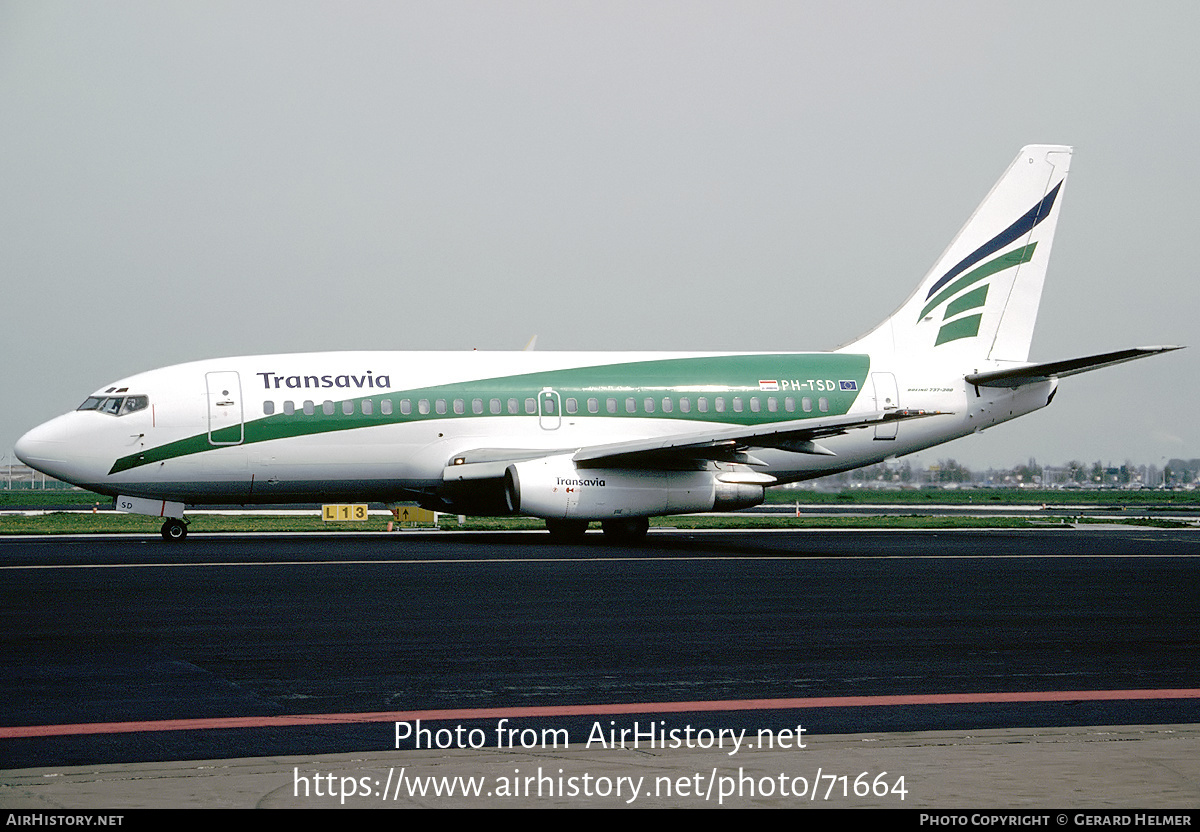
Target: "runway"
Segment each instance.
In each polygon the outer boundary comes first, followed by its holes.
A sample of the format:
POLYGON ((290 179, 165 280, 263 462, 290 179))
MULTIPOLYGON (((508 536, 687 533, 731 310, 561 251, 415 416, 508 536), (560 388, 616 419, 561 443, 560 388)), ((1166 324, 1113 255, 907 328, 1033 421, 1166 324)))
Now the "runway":
POLYGON ((639 547, 612 547, 590 537, 579 545, 550 546, 539 533, 193 537, 180 547, 149 538, 0 539, 0 671, 4 708, 0 738, 0 768, 16 768, 386 751, 395 749, 397 715, 443 710, 458 716, 425 721, 426 728, 491 731, 507 711, 516 730, 561 730, 582 741, 598 723, 776 735, 803 724, 807 737, 919 731, 997 731, 1064 726, 1200 724, 1200 538, 1195 531, 1126 528, 975 532, 655 532, 639 547), (144 723, 132 731, 81 729, 131 722, 144 723), (227 727, 190 720, 250 720, 227 727), (703 703, 742 703, 704 711, 703 703))

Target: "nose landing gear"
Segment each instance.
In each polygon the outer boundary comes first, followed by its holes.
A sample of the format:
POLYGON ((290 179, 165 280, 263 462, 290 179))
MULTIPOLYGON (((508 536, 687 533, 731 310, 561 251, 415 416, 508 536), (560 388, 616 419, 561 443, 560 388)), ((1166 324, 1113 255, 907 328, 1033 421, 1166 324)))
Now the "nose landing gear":
POLYGON ((161 533, 164 540, 170 542, 182 541, 187 537, 187 525, 183 520, 174 518, 168 518, 163 524, 161 528, 161 533))

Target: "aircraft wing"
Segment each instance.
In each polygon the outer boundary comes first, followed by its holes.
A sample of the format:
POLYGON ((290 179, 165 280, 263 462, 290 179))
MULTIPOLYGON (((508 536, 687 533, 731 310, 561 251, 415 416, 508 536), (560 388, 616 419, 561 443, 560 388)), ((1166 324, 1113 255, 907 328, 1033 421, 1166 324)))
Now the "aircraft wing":
POLYGON ((936 415, 929 411, 889 410, 850 415, 796 420, 764 425, 721 427, 675 435, 622 442, 579 449, 571 458, 579 468, 613 467, 653 467, 655 463, 698 459, 748 462, 753 465, 757 460, 745 457, 743 450, 755 448, 778 448, 795 452, 830 455, 834 453, 816 443, 820 439, 841 434, 853 429, 869 427, 884 423, 936 415))
POLYGON ((447 482, 501 477, 508 464, 535 458, 572 453, 572 461, 580 468, 672 468, 707 460, 765 464, 745 452, 754 448, 776 448, 799 453, 835 455, 817 443, 819 439, 885 423, 939 415, 938 411, 888 410, 850 415, 801 419, 769 424, 717 427, 663 436, 578 448, 551 450, 481 448, 456 455, 445 468, 444 478, 447 482))
POLYGON ((970 374, 965 377, 967 382, 974 385, 988 387, 1015 388, 1024 385, 1077 374, 1179 349, 1179 346, 1149 346, 1055 362, 1029 365, 1008 369, 970 374))

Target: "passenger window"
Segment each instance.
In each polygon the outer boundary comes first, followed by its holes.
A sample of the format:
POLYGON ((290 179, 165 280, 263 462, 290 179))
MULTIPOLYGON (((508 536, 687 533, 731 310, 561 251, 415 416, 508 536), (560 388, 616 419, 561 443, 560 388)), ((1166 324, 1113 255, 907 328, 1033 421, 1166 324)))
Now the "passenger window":
POLYGON ((790 413, 795 411, 795 398, 790 396, 785 398, 785 410, 790 413))
POLYGON ((355 410, 354 401, 344 401, 342 404, 342 411, 343 415, 354 415, 355 410))
POLYGON ((618 409, 617 400, 614 398, 608 398, 606 401, 606 407, 607 413, 612 414, 616 414, 618 409))
POLYGON ((668 397, 664 397, 662 400, 662 409, 664 413, 669 413, 673 412, 673 404, 672 400, 668 397))
POLYGON ((412 411, 411 401, 407 399, 403 399, 400 403, 400 411, 402 415, 410 415, 412 411))
POLYGON ((275 403, 272 401, 264 401, 263 406, 263 414, 269 416, 275 413, 275 403))
POLYGON ((818 407, 821 412, 828 412, 829 406, 828 399, 825 397, 820 397, 818 401, 818 407))
POLYGON ((802 397, 802 408, 804 412, 812 412, 812 401, 811 397, 802 397))
POLYGON ((644 400, 644 412, 649 413, 655 413, 655 403, 654 399, 650 397, 646 397, 644 400))
POLYGON ((721 413, 725 412, 725 401, 723 397, 717 397, 715 400, 715 408, 716 412, 721 413))
POLYGON ((386 415, 391 415, 393 412, 393 403, 391 399, 383 399, 381 402, 381 414, 386 415))
POLYGON ((492 415, 499 415, 502 411, 502 404, 500 398, 492 398, 489 402, 489 410, 492 415))
POLYGON ((289 416, 294 415, 295 409, 295 404, 291 400, 287 400, 283 402, 283 414, 289 416))
POLYGON ((430 405, 429 400, 425 399, 418 400, 418 413, 421 415, 428 415, 430 411, 430 405))
POLYGON ((733 397, 733 407, 734 411, 739 413, 743 411, 743 401, 741 397, 733 397))
POLYGON ((625 402, 625 406, 626 412, 631 414, 636 412, 636 400, 632 397, 627 397, 625 402))
POLYGON ((456 415, 463 415, 465 412, 465 404, 464 400, 460 399, 454 399, 453 402, 453 410, 456 415))
POLYGON ((525 411, 527 415, 533 415, 537 414, 537 406, 535 398, 525 398, 525 411))
POLYGON ((777 398, 772 396, 767 398, 768 412, 774 413, 778 411, 778 402, 777 398))
POLYGON ((699 412, 704 413, 708 413, 708 401, 706 397, 699 397, 697 401, 697 408, 699 412))
POLYGON ((518 400, 515 398, 509 398, 507 404, 507 410, 510 415, 517 415, 520 413, 518 400))
POLYGON ((587 403, 588 413, 594 414, 598 413, 599 409, 599 404, 598 399, 594 398, 588 398, 587 403))
POLYGON ((435 407, 436 413, 440 415, 444 415, 447 411, 447 405, 445 399, 437 399, 435 402, 435 407))
POLYGON ((311 400, 307 400, 303 402, 303 413, 306 415, 314 415, 315 411, 315 403, 311 400))
POLYGON ((366 399, 361 402, 361 413, 364 415, 373 415, 373 400, 366 399))
POLYGON ((680 408, 681 412, 685 413, 689 413, 691 408, 690 405, 690 399, 685 397, 681 397, 680 402, 680 408))
POLYGON ((322 404, 322 408, 324 415, 333 415, 335 411, 335 404, 330 400, 325 400, 322 404))
POLYGON ((760 412, 761 405, 759 397, 750 397, 750 410, 755 413, 760 412))
POLYGON ((476 415, 481 415, 484 411, 484 404, 482 398, 476 398, 472 400, 472 412, 476 415))
POLYGON ((566 412, 569 414, 576 414, 578 411, 578 404, 576 399, 572 397, 566 400, 566 412))

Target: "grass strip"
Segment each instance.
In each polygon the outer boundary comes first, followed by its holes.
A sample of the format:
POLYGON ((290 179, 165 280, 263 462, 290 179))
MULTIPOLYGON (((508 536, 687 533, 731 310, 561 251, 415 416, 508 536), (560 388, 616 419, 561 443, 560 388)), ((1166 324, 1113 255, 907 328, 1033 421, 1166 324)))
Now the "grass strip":
MULTIPOLYGON (((858 517, 806 517, 735 515, 718 517, 690 515, 652 518, 652 526, 681 529, 967 529, 990 528, 1064 528, 1079 524, 1110 523, 1168 528, 1185 528, 1193 524, 1155 518, 1125 518, 1110 520, 1098 518, 1047 518, 934 516, 917 514, 904 514, 858 517)), ((9 515, 0 517, 0 535, 115 534, 158 534, 161 524, 160 519, 137 515, 78 512, 54 512, 35 516, 9 515)), ((223 515, 193 514, 188 516, 190 533, 378 532, 387 533, 387 517, 375 516, 364 522, 326 523, 319 516, 223 515)), ((540 530, 545 528, 543 521, 532 518, 468 518, 461 526, 453 514, 442 517, 440 529, 486 531, 540 530)), ((431 530, 432 526, 411 526, 431 530)))

